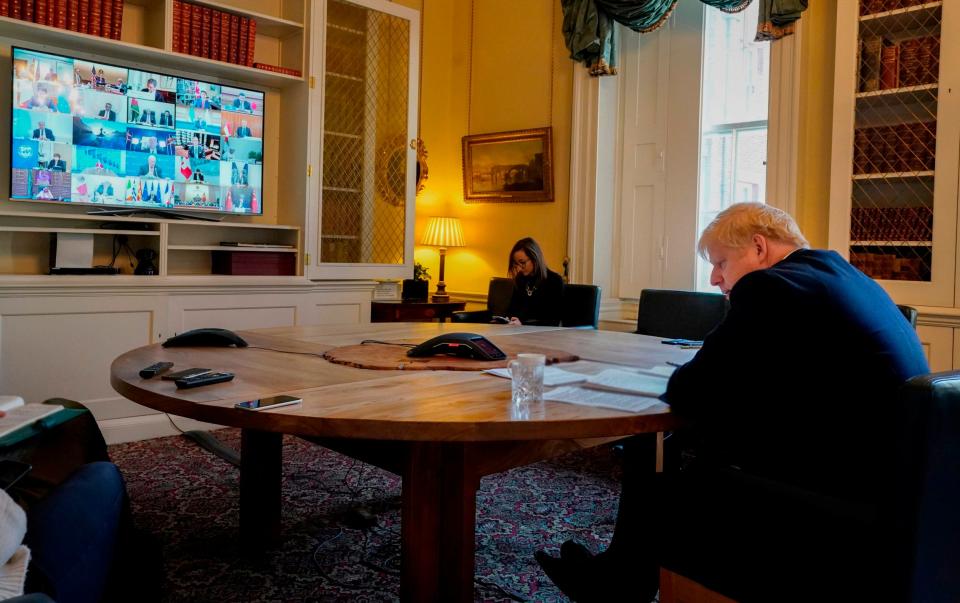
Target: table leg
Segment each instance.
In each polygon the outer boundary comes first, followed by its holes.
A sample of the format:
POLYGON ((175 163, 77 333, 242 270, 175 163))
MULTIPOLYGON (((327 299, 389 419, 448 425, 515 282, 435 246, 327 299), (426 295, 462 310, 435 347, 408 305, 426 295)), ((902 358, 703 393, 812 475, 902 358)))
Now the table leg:
POLYGON ((476 507, 476 493, 480 479, 465 465, 465 444, 420 442, 410 444, 402 479, 402 521, 401 600, 413 602, 473 602, 476 507))
POLYGON ((279 539, 281 520, 282 434, 243 428, 241 435, 240 506, 240 536, 245 547, 260 548, 274 543, 279 539))

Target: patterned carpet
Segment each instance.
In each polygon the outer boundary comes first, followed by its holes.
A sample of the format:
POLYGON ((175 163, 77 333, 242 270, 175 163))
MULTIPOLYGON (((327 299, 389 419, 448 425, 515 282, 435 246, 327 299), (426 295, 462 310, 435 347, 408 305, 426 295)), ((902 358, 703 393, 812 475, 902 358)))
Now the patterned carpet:
MULTIPOLYGON (((395 601, 399 592, 399 479, 391 474, 290 436, 284 438, 283 545, 258 559, 241 555, 237 547, 239 470, 182 437, 178 436, 111 446, 110 452, 126 479, 137 525, 160 540, 164 556, 165 600, 198 602, 263 601, 395 601), (344 512, 358 502, 377 512, 378 524, 367 530, 348 527, 344 512)), ((619 491, 619 468, 609 449, 601 448, 483 478, 477 501, 476 601, 563 601, 567 600, 540 571, 531 554, 540 547, 556 552, 562 541, 573 537, 595 550, 605 547, 611 535, 619 491)), ((222 441, 239 448, 239 430, 226 429, 215 432, 222 441)))

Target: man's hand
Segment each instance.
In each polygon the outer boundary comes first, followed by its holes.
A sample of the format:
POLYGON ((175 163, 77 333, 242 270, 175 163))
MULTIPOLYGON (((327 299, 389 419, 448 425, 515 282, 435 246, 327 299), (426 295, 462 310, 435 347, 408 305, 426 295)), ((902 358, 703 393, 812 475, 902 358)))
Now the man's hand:
POLYGON ((521 321, 516 317, 510 317, 508 324, 510 325, 517 326, 521 326, 521 321))

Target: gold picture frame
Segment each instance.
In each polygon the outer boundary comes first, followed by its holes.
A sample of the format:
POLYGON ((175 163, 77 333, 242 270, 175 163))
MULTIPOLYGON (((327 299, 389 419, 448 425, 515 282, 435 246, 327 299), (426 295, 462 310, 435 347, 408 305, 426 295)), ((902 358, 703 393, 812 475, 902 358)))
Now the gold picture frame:
POLYGON ((464 199, 468 202, 550 202, 554 201, 552 175, 552 127, 466 136, 462 137, 463 185, 464 199))

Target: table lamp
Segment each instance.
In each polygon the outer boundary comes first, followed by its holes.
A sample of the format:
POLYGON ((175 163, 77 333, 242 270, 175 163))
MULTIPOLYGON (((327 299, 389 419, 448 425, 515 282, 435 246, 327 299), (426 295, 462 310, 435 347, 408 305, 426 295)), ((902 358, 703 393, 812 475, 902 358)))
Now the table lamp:
POLYGON ((434 246, 439 247, 440 262, 439 267, 439 278, 436 292, 431 298, 433 302, 447 302, 451 299, 446 292, 444 278, 445 256, 448 247, 460 247, 465 246, 460 219, 451 217, 430 217, 425 232, 421 240, 422 245, 434 246))

